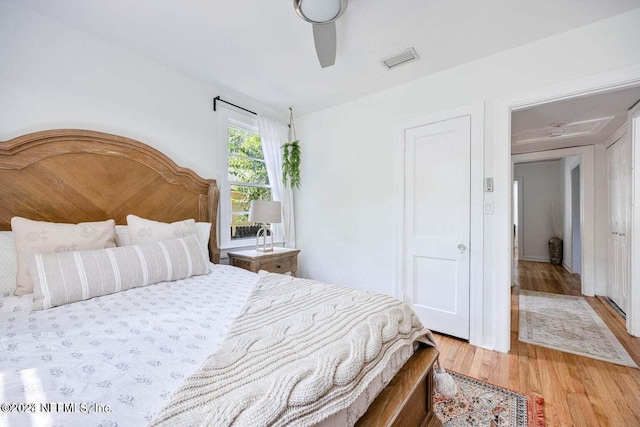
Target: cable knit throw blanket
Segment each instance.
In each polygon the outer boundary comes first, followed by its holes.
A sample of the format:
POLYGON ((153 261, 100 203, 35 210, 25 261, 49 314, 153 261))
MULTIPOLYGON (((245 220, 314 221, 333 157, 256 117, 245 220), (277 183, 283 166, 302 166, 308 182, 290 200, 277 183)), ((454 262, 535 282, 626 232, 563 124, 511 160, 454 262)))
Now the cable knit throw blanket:
POLYGON ((237 317, 219 350, 205 361, 198 371, 186 380, 152 422, 151 426, 245 426, 312 425, 349 406, 382 371, 392 354, 401 347, 419 341, 435 346, 431 333, 421 323, 409 306, 389 297, 282 275, 270 274, 260 279, 241 314, 237 317))

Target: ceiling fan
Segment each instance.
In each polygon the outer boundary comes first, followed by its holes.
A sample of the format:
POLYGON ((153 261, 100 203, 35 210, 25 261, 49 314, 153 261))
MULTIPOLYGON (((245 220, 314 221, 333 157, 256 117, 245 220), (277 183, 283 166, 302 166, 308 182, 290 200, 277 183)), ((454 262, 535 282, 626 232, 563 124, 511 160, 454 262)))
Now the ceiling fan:
POLYGON ((322 68, 328 67, 335 64, 336 50, 336 27, 335 22, 345 11, 349 0, 293 0, 295 10, 300 17, 313 25, 313 33, 316 50, 319 61, 322 68))

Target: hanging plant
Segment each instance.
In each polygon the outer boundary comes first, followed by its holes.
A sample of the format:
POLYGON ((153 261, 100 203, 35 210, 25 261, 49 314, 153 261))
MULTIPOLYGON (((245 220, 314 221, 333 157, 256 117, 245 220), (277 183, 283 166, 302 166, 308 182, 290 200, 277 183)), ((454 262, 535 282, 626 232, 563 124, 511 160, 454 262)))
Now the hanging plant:
POLYGON ((293 118, 293 113, 291 107, 290 109, 289 136, 289 142, 283 145, 283 162, 282 160, 283 170, 282 179, 284 185, 293 188, 294 186, 299 189, 300 185, 300 171, 301 151, 299 141, 296 137, 296 133, 293 118))

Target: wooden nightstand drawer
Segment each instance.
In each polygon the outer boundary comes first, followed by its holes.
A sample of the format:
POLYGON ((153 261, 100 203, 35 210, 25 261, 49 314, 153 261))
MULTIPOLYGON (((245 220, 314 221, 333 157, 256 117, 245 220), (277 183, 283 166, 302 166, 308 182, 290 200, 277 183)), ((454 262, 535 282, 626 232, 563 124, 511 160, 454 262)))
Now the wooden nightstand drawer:
POLYGON ((284 274, 290 272, 295 276, 297 268, 297 255, 301 251, 297 249, 279 248, 274 248, 274 250, 267 252, 258 252, 254 250, 232 252, 228 252, 229 260, 229 264, 233 266, 257 273, 258 271, 263 270, 273 273, 284 274))
POLYGON ((276 261, 260 263, 260 269, 268 271, 274 273, 278 273, 283 274, 291 271, 295 271, 294 259, 288 258, 290 259, 284 259, 276 261))
POLYGON ((257 272, 257 267, 256 269, 257 264, 250 260, 241 259, 233 258, 231 261, 231 265, 247 270, 257 272))

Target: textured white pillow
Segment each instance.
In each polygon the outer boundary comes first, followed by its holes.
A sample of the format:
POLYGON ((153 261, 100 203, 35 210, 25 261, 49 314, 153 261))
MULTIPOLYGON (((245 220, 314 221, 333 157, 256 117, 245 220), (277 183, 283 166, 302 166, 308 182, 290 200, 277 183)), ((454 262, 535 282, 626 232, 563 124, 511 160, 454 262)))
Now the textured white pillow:
POLYGON ((35 284, 33 310, 46 309, 70 303, 165 281, 171 281, 208 273, 208 262, 201 250, 197 236, 189 236, 185 238, 168 240, 140 245, 132 245, 123 247, 61 253, 35 254, 28 268, 35 284))
POLYGON ((209 245, 211 229, 212 224, 208 222, 196 222, 196 234, 203 248, 204 253, 208 259, 210 258, 209 249, 209 245))
POLYGON ((115 226, 116 230, 116 234, 115 236, 116 246, 118 247, 127 246, 131 245, 128 232, 128 227, 125 225, 117 225, 115 226))
POLYGON ((12 232, 8 231, 2 231, 0 234, 0 297, 12 295, 16 289, 17 267, 17 257, 14 237, 12 232))
POLYGON ((169 223, 155 221, 143 218, 131 214, 127 216, 127 222, 129 238, 131 244, 138 244, 154 242, 171 239, 180 238, 196 234, 195 229, 195 219, 190 219, 169 223))
POLYGON ((118 246, 125 246, 133 244, 139 244, 160 241, 175 238, 185 237, 189 235, 196 235, 201 245, 204 254, 209 260, 209 250, 208 246, 211 228, 211 223, 205 222, 196 222, 192 219, 169 223, 150 220, 129 214, 127 217, 128 226, 116 226, 116 241, 118 246))
POLYGON ((115 220, 110 220, 98 222, 88 222, 76 224, 65 224, 34 221, 19 217, 13 217, 11 223, 15 240, 18 266, 15 295, 23 295, 33 292, 33 283, 28 274, 29 263, 37 253, 50 253, 69 252, 77 250, 100 249, 104 248, 115 247, 115 220))

